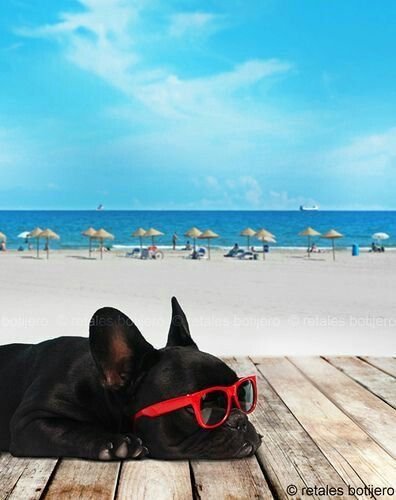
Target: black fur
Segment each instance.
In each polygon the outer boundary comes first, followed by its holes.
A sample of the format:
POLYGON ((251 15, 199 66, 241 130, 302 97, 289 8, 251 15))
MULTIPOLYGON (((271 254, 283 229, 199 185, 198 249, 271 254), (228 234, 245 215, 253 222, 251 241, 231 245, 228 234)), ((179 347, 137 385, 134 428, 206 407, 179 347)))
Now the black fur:
POLYGON ((134 427, 132 417, 139 409, 159 401, 216 385, 231 385, 237 378, 235 372, 219 359, 200 351, 191 337, 187 320, 177 300, 172 298, 172 318, 166 348, 157 350, 146 341, 136 326, 124 313, 112 308, 104 308, 97 311, 91 320, 89 339, 77 337, 62 337, 35 345, 16 344, 0 347, 0 450, 6 450, 17 456, 54 457, 75 457, 105 460, 124 458, 140 458, 146 455, 156 458, 174 459, 185 458, 207 458, 218 459, 242 457, 253 454, 260 444, 260 438, 246 416, 234 408, 226 424, 211 431, 199 428, 190 409, 182 409, 157 418, 140 417, 134 427))

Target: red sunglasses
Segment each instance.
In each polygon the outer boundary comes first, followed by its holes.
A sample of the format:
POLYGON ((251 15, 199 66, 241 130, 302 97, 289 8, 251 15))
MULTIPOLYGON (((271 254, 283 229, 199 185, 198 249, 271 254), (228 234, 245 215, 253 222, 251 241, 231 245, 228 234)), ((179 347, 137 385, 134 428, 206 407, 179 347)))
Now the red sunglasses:
POLYGON ((257 400, 257 390, 256 375, 241 378, 231 386, 216 386, 182 396, 177 397, 156 403, 138 411, 134 417, 134 423, 139 418, 144 416, 154 418, 176 410, 184 408, 188 406, 192 406, 197 421, 200 426, 205 429, 212 429, 221 426, 228 418, 230 414, 233 401, 237 408, 246 414, 252 413, 255 408, 257 400))

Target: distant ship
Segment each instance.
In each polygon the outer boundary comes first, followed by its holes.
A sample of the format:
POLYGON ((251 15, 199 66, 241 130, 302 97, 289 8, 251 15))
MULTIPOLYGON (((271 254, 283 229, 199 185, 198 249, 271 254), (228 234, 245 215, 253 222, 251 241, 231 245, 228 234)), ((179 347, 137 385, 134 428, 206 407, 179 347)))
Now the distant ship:
POLYGON ((103 204, 99 204, 96 210, 98 210, 99 211, 104 209, 104 205, 103 204))
POLYGON ((311 206, 309 207, 301 205, 300 206, 300 211, 318 211, 319 209, 320 208, 316 205, 311 206))

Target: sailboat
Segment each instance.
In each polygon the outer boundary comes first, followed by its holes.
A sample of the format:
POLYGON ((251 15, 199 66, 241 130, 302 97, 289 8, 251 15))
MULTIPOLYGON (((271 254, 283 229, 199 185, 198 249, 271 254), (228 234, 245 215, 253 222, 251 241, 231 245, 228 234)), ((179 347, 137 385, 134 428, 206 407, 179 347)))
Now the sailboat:
POLYGON ((104 205, 103 204, 99 204, 96 210, 99 211, 103 210, 104 209, 104 205))

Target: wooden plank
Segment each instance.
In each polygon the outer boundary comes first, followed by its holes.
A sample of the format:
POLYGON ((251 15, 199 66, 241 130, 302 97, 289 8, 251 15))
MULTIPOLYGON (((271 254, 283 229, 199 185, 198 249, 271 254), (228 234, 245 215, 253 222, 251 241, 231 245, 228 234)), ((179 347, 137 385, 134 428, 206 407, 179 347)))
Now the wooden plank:
POLYGON ((195 486, 196 496, 202 500, 235 499, 241 500, 264 499, 273 499, 272 495, 255 456, 239 460, 215 461, 191 461, 195 486))
POLYGON ((370 364, 396 378, 396 358, 392 357, 373 357, 367 356, 369 357, 360 357, 365 361, 370 364))
POLYGON ((119 462, 101 462, 71 459, 63 459, 57 469, 51 481, 45 497, 46 500, 74 500, 77 498, 83 500, 113 500, 116 489, 120 464, 119 462))
POLYGON ((12 457, 9 453, 2 453, 0 456, 0 500, 9 499, 39 499, 57 463, 57 459, 33 459, 12 457))
MULTIPOLYGON (((252 362, 246 358, 239 358, 235 361, 228 361, 229 365, 241 376, 255 373, 258 378, 258 401, 256 409, 249 417, 259 433, 263 434, 263 442, 257 453, 258 458, 273 489, 279 498, 290 498, 285 489, 291 484, 295 485, 300 493, 305 486, 325 487, 329 484, 333 487, 341 487, 344 491, 346 486, 344 482, 308 434, 252 362)), ((325 495, 312 495, 312 498, 330 498, 325 495)), ((357 476, 356 483, 360 482, 357 476)), ((342 498, 336 496, 331 498, 342 498)), ((361 481, 360 485, 365 486, 361 481)))
POLYGON ((361 486, 356 481, 357 474, 365 484, 388 488, 392 487, 396 473, 395 462, 386 451, 382 448, 309 381, 289 360, 276 358, 262 358, 253 360, 258 363, 259 369, 306 430, 315 441, 327 458, 347 484, 353 486, 361 486))
POLYGON ((396 413, 390 406, 379 399, 360 385, 323 359, 316 357, 294 357, 290 360, 319 388, 322 393, 361 427, 379 444, 394 457, 396 456, 396 413))
POLYGON ((193 498, 189 466, 188 461, 178 461, 174 462, 154 460, 126 461, 122 466, 119 484, 117 491, 117 500, 140 499, 169 500, 167 499, 183 500, 193 498))
POLYGON ((326 356, 325 359, 337 368, 348 375, 374 394, 393 407, 396 408, 396 378, 395 378, 380 370, 368 363, 358 358, 341 356, 326 356))

